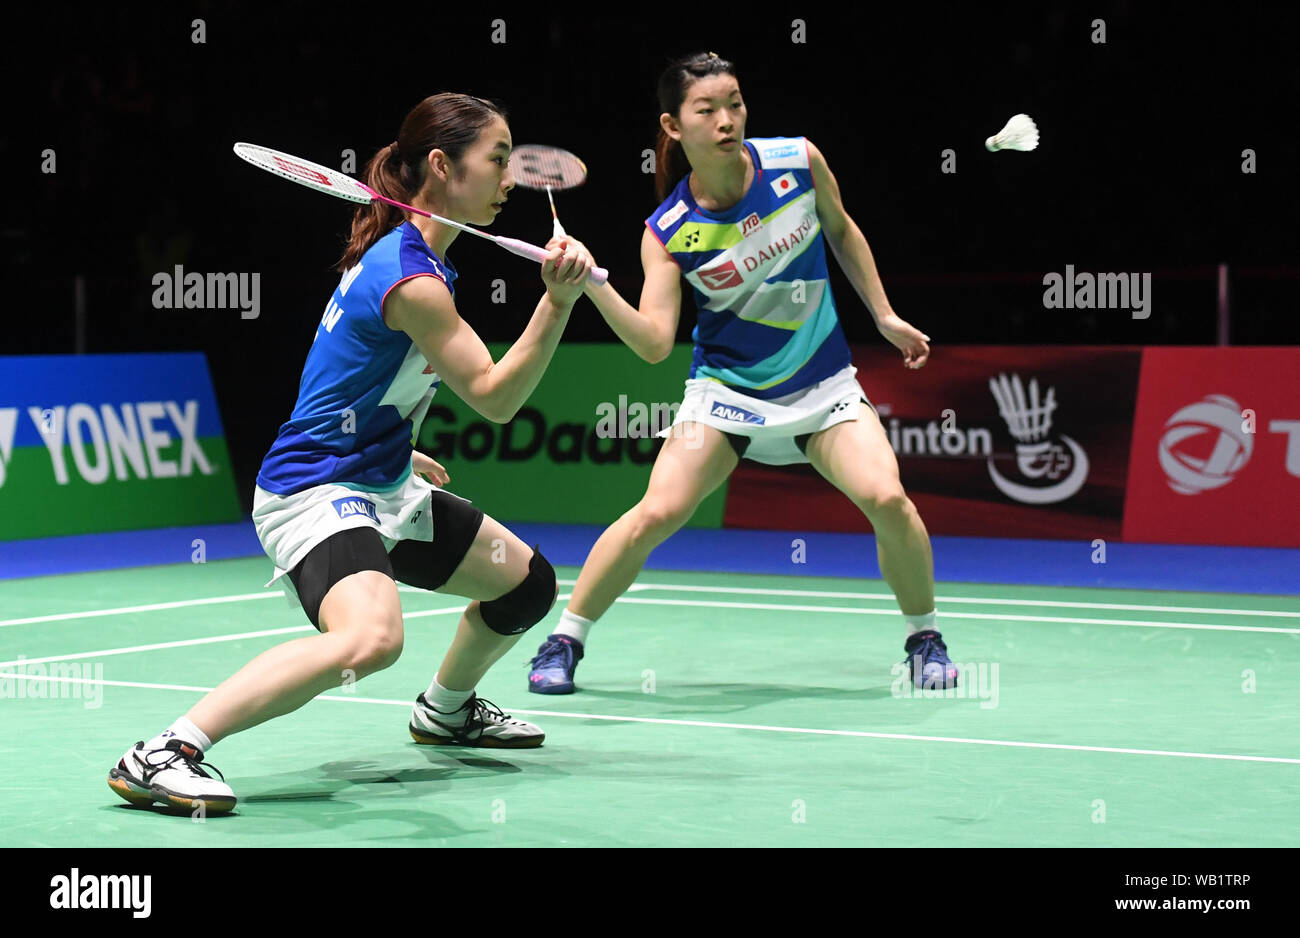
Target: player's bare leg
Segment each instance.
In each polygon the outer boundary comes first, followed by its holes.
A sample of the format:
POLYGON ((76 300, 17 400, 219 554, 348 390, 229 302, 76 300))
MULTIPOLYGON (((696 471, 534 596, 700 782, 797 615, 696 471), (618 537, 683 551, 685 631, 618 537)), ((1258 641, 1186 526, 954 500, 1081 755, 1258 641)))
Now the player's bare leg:
MULTIPOLYGON (((573 621, 584 629, 607 611, 635 580, 651 552, 691 519, 701 502, 722 484, 738 464, 738 457, 722 431, 691 421, 678 426, 662 446, 653 468, 647 490, 641 500, 602 533, 583 565, 559 629, 563 630, 573 621)), ((585 631, 581 639, 559 632, 550 635, 533 660, 529 690, 540 693, 570 693, 574 690, 573 672, 584 653, 585 631)))

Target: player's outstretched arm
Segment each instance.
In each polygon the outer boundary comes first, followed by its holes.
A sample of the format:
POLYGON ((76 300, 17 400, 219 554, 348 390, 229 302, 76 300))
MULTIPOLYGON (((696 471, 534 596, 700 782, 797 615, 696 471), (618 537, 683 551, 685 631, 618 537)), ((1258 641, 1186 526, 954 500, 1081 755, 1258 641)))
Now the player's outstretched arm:
POLYGON ((547 288, 524 332, 496 363, 478 334, 459 316, 449 289, 435 277, 419 277, 406 281, 391 293, 385 305, 385 320, 391 329, 407 332, 434 370, 453 392, 488 420, 499 423, 509 422, 535 389, 552 358, 572 308, 594 264, 586 251, 553 249, 541 272, 547 288))
POLYGON ((923 366, 929 354, 929 337, 901 319, 889 304, 872 253, 863 233, 844 208, 837 182, 821 152, 808 140, 810 164, 816 188, 816 206, 824 237, 862 302, 871 314, 879 331, 903 353, 905 366, 915 368, 923 366))
POLYGON ((616 335, 641 358, 650 363, 660 362, 671 353, 675 339, 681 308, 680 269, 658 240, 646 229, 643 233, 641 255, 645 277, 638 308, 626 302, 609 283, 599 286, 588 284, 585 291, 616 335))

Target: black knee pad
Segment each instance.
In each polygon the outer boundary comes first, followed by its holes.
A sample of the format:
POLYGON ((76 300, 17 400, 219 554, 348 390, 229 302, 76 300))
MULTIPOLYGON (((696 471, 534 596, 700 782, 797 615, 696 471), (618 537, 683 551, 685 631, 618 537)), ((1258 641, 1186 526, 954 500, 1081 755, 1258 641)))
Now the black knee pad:
POLYGON ((494 631, 503 635, 516 635, 525 632, 544 617, 554 604, 556 596, 556 577, 553 568, 535 545, 533 555, 530 561, 528 574, 522 582, 507 594, 497 599, 480 603, 479 611, 485 623, 494 631))

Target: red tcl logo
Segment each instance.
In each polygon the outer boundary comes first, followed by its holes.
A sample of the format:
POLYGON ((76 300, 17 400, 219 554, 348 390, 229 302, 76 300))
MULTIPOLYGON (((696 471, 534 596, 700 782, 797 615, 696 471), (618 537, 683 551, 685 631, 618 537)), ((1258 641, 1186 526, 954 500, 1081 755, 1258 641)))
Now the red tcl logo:
POLYGON ((742 285, 743 279, 736 267, 734 261, 729 261, 724 264, 709 270, 701 270, 698 275, 703 283, 712 290, 720 290, 742 285))

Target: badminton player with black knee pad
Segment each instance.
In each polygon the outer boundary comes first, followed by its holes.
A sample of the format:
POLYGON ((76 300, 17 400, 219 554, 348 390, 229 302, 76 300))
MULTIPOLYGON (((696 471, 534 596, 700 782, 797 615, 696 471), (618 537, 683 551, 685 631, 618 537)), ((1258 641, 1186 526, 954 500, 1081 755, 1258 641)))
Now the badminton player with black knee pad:
POLYGON ((898 601, 906 626, 905 651, 916 686, 954 687, 958 677, 936 625, 931 547, 924 523, 900 483, 897 461, 878 417, 856 377, 830 288, 824 245, 829 245, 881 334, 902 352, 905 367, 921 368, 929 355, 928 336, 898 317, 888 302, 866 240, 843 206, 836 180, 821 153, 803 137, 745 139, 746 112, 734 66, 711 52, 677 60, 659 79, 660 126, 655 178, 661 205, 647 220, 641 248, 645 278, 638 308, 626 303, 609 284, 585 289, 616 334, 645 361, 660 362, 672 349, 681 309, 681 279, 692 287, 698 311, 693 360, 683 402, 654 464, 645 496, 600 536, 583 567, 561 621, 533 658, 529 690, 549 694, 573 693, 576 664, 585 654, 589 630, 635 579, 651 551, 688 521, 704 498, 725 481, 743 456, 766 464, 810 463, 865 514, 875 531, 880 569, 898 601))
MULTIPOLYGON (((540 727, 510 717, 474 691, 485 672, 552 608, 557 592, 555 573, 544 556, 469 502, 438 487, 449 481, 443 467, 413 448, 413 440, 440 382, 495 423, 509 421, 533 391, 550 361, 593 264, 585 250, 554 241, 541 270, 545 291, 520 339, 495 364, 479 336, 458 314, 454 297, 457 273, 447 253, 458 232, 439 222, 377 202, 357 208, 336 287, 307 354, 297 405, 261 464, 252 520, 285 592, 297 600, 320 634, 288 641, 256 657, 158 735, 129 749, 109 775, 109 786, 127 801, 220 811, 235 807, 234 791, 206 771, 206 750, 226 737, 297 709, 319 694, 391 666, 403 648, 403 618, 396 582, 470 598, 448 652, 411 713, 408 732, 418 743, 511 748, 536 747, 545 739, 540 727)), ((467 95, 441 94, 425 99, 406 116, 396 142, 378 152, 366 168, 366 182, 384 196, 463 223, 490 225, 514 185, 508 166, 512 140, 504 113, 493 103, 467 95)))

